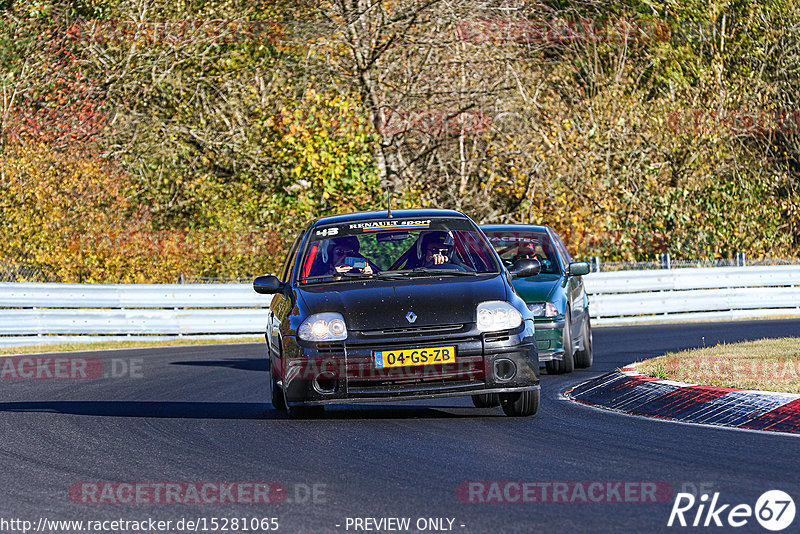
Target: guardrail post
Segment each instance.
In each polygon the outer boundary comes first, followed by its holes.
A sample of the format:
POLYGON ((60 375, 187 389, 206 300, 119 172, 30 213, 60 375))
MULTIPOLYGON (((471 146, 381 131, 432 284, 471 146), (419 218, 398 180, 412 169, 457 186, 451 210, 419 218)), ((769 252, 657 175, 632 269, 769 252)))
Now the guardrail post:
POLYGON ((667 253, 661 255, 660 260, 660 268, 663 269, 671 269, 670 255, 667 253))
POLYGON ((600 272, 600 261, 599 257, 595 256, 590 257, 590 262, 591 272, 600 272))
POLYGON ((737 266, 740 267, 745 267, 746 265, 746 260, 745 253, 739 251, 736 255, 737 266))

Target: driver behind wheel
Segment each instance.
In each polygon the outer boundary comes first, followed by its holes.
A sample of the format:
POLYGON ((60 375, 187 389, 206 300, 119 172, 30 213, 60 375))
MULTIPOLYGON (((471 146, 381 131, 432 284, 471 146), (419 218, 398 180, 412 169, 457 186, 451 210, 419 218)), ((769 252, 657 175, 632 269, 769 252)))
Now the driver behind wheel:
POLYGON ((421 260, 422 267, 433 267, 438 265, 449 264, 453 256, 453 241, 452 237, 448 232, 442 231, 433 231, 424 235, 420 242, 418 256, 421 260))
POLYGON ((512 264, 515 263, 521 259, 539 259, 536 257, 535 244, 530 244, 526 243, 520 245, 518 249, 517 253, 512 262, 512 264))

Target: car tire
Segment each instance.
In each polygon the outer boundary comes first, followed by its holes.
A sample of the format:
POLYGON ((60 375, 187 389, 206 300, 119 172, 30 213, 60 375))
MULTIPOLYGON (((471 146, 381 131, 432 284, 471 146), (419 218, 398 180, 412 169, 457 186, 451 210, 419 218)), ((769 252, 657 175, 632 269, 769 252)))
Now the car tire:
POLYGON ((587 368, 591 366, 593 362, 593 351, 592 334, 588 310, 582 327, 583 349, 579 350, 575 353, 575 367, 580 368, 587 368))
POLYGON ((562 364, 561 360, 551 360, 549 361, 545 361, 545 368, 548 375, 560 374, 564 371, 561 370, 562 364))
POLYGON ((573 372, 575 368, 574 349, 574 345, 572 337, 571 324, 571 311, 569 307, 567 307, 565 315, 565 327, 563 333, 563 340, 562 345, 564 349, 564 356, 562 362, 562 373, 568 374, 573 372))
POLYGON ((295 419, 308 419, 320 417, 324 414, 324 405, 302 405, 290 406, 286 398, 286 393, 284 389, 280 387, 282 394, 283 402, 283 406, 290 418, 295 419))
POLYGON ((539 407, 540 397, 540 390, 537 389, 515 393, 499 394, 501 406, 505 415, 513 417, 524 417, 533 415, 537 413, 539 407))
POLYGON ((575 359, 573 355, 573 343, 570 325, 571 323, 571 313, 568 307, 565 314, 563 333, 562 336, 562 345, 564 352, 562 360, 553 360, 545 362, 545 366, 548 374, 563 374, 573 372, 575 367, 575 359))
POLYGON ((271 371, 271 402, 274 409, 279 410, 285 410, 286 406, 284 396, 282 390, 278 384, 277 378, 271 371))
POLYGON ((485 394, 472 395, 472 399, 473 405, 477 408, 491 408, 495 407, 500 406, 501 402, 500 401, 499 394, 495 393, 485 394))

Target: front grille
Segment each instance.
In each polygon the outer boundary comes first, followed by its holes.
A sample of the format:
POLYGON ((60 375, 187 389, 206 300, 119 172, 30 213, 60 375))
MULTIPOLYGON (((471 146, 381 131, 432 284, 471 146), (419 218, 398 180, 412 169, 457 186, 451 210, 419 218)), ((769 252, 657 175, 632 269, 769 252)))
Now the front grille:
POLYGON ((316 346, 318 352, 327 354, 334 353, 338 353, 340 354, 344 352, 344 343, 329 343, 317 343, 316 346))
POLYGON ((390 336, 390 337, 410 335, 436 334, 457 331, 463 329, 464 324, 447 324, 444 325, 410 326, 406 327, 378 330, 367 330, 361 332, 362 336, 367 337, 390 336))
POLYGON ((485 382, 476 380, 461 380, 457 381, 434 380, 424 382, 420 381, 412 382, 395 382, 387 381, 379 384, 373 381, 351 381, 348 388, 349 394, 362 397, 400 396, 424 393, 450 392, 476 390, 485 389, 485 382))
MULTIPOLYGON (((456 332, 448 334, 420 334, 414 340, 397 336, 387 336, 383 339, 362 337, 359 341, 348 340, 345 349, 347 355, 346 374, 349 394, 375 396, 412 393, 430 390, 456 390, 485 387, 486 371, 481 338, 477 336, 463 336, 456 332), (433 347, 436 346, 456 346, 456 363, 416 365, 396 367, 375 368, 375 351, 384 351, 396 348, 433 347)), ((448 325, 455 329, 464 325, 448 325)))
POLYGON ((457 358, 457 363, 446 364, 394 367, 376 369, 368 358, 355 358, 347 364, 348 390, 352 393, 403 391, 420 391, 433 388, 454 388, 480 386, 485 384, 486 373, 483 356, 465 356, 457 358))

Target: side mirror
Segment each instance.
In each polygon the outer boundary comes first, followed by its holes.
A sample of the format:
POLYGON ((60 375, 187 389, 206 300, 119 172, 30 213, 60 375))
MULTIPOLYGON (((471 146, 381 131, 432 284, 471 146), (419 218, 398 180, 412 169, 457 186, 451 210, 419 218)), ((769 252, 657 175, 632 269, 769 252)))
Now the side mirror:
POLYGON ((569 274, 578 276, 585 275, 589 274, 590 270, 590 266, 589 262, 571 262, 568 267, 569 274))
POLYGON ((272 275, 258 276, 253 282, 253 288, 256 293, 263 294, 274 294, 283 290, 284 286, 276 276, 272 275))
POLYGON ((523 258, 516 261, 509 269, 509 273, 512 278, 523 278, 538 275, 541 271, 541 262, 537 259, 531 259, 523 258))

